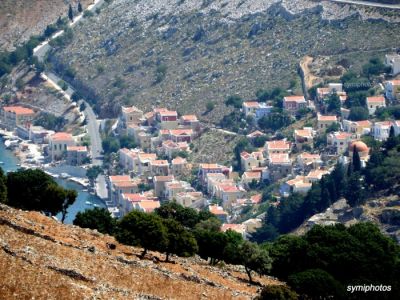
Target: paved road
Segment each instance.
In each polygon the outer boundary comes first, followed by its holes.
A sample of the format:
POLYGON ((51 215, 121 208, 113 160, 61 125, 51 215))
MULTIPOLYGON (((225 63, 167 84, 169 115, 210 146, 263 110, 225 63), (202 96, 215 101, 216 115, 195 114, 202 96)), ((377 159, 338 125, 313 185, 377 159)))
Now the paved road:
MULTIPOLYGON (((102 152, 103 151, 99 129, 99 123, 93 110, 85 100, 81 100, 85 103, 85 107, 84 113, 87 123, 87 128, 91 143, 92 164, 95 166, 101 166, 103 161, 102 152)), ((68 89, 64 92, 58 84, 61 78, 52 72, 47 72, 46 74, 42 73, 41 77, 62 93, 69 101, 74 91, 73 87, 68 84, 68 89)), ((45 55, 51 48, 49 41, 63 34, 63 29, 53 35, 50 39, 45 41, 36 47, 33 52, 40 62, 43 62, 45 55)), ((96 181, 96 192, 99 197, 103 199, 107 199, 108 194, 105 175, 99 175, 96 181)), ((92 11, 101 6, 104 2, 104 0, 96 0, 85 10, 92 11)), ((70 28, 74 26, 82 20, 83 14, 81 14, 74 19, 74 21, 69 24, 70 28)))
POLYGON ((400 9, 400 5, 398 4, 386 4, 374 2, 362 1, 344 0, 331 0, 329 1, 335 2, 347 4, 352 4, 359 5, 376 7, 394 9, 400 9))

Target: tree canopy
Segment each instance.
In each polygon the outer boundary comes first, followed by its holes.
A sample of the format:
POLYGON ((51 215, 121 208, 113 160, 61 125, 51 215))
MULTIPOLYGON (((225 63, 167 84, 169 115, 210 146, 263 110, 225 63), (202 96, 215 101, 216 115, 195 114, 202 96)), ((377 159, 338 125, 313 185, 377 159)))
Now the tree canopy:
POLYGON ((95 208, 90 210, 86 210, 83 212, 78 212, 73 222, 73 224, 83 228, 97 229, 100 232, 106 234, 110 234, 110 235, 114 233, 116 224, 116 220, 113 218, 108 210, 104 208, 95 208))
POLYGON ((75 201, 77 194, 75 190, 67 190, 60 186, 48 175, 41 170, 37 169, 33 169, 23 170, 21 169, 15 172, 11 172, 7 174, 7 189, 8 193, 7 204, 20 209, 42 211, 46 213, 46 214, 55 215, 60 212, 62 213, 62 221, 65 219, 67 208, 75 201))

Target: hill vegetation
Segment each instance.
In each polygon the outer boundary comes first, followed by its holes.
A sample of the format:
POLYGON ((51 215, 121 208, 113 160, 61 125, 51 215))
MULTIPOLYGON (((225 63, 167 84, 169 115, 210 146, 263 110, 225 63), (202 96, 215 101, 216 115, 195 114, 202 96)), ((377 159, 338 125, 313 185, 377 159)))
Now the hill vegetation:
POLYGON ((231 111, 223 103, 230 95, 237 95, 244 99, 254 99, 258 90, 280 87, 284 89, 290 88, 301 93, 300 84, 293 87, 291 83, 298 82, 297 65, 301 57, 307 54, 314 56, 322 55, 331 56, 334 65, 349 53, 360 52, 352 64, 359 64, 364 51, 379 53, 380 49, 398 47, 392 36, 396 34, 397 24, 381 21, 372 22, 359 20, 354 14, 366 9, 357 7, 342 15, 337 14, 341 6, 324 2, 322 12, 317 2, 297 1, 299 8, 288 8, 278 4, 271 6, 271 2, 257 0, 253 7, 246 1, 224 5, 219 1, 205 2, 203 8, 198 2, 188 1, 148 7, 145 1, 132 1, 115 0, 103 8, 100 14, 88 19, 77 28, 72 41, 64 47, 58 47, 51 56, 51 66, 60 74, 65 74, 65 69, 74 70, 73 76, 64 75, 66 80, 73 83, 96 107, 102 116, 116 116, 120 104, 130 105, 134 104, 145 110, 150 110, 152 105, 162 104, 181 113, 194 112, 203 119, 218 123, 223 115, 227 115, 231 111), (323 19, 331 8, 332 18, 344 20, 328 22, 323 19), (209 100, 215 105, 211 111, 206 107, 209 100), (304 7, 314 7, 308 10, 304 7))

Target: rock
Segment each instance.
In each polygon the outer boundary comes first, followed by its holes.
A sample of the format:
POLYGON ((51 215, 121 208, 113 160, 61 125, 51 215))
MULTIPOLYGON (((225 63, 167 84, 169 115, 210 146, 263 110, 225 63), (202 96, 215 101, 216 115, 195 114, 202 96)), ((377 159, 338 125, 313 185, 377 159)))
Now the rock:
POLYGON ((88 251, 94 253, 96 249, 94 248, 96 247, 92 246, 88 248, 88 251))
POLYGON ((112 243, 106 243, 107 248, 111 250, 115 250, 116 249, 116 245, 112 243))

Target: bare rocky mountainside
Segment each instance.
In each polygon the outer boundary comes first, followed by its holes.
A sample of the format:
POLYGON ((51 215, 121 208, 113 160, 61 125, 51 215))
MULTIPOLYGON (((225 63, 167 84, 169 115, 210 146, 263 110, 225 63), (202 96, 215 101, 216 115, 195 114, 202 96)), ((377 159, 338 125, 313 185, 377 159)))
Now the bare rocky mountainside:
MULTIPOLYGON (((59 16, 65 17, 67 15, 68 7, 70 3, 76 7, 78 0, 6 0, 0 0, 0 50, 13 50, 15 46, 26 41, 33 35, 41 34, 48 25, 56 22, 59 16)), ((81 2, 83 7, 85 7, 93 1, 91 0, 82 0, 81 2)))
POLYGON ((206 110, 206 103, 212 101, 217 105, 211 113, 202 115, 203 120, 217 121, 228 112, 223 102, 228 95, 238 94, 245 98, 253 98, 257 89, 276 87, 293 88, 295 92, 301 92, 298 73, 298 64, 305 55, 327 57, 333 66, 344 58, 350 58, 354 66, 362 64, 372 55, 379 55, 398 46, 398 41, 392 37, 397 35, 400 18, 399 12, 395 10, 334 3, 329 1, 292 0, 288 1, 264 0, 207 0, 147 1, 113 0, 102 8, 101 12, 87 19, 74 29, 74 38, 70 44, 53 52, 52 63, 59 74, 68 69, 67 74, 74 74, 75 85, 96 104, 102 116, 115 116, 121 103, 134 104, 146 110, 153 105, 162 104, 183 113, 189 111, 201 116, 206 110))
MULTIPOLYGON (((148 259, 140 260, 137 256, 142 249, 124 246, 118 243, 111 237, 94 231, 60 223, 37 212, 24 212, 0 204, 0 268, 3 274, 0 289, 0 299, 151 299, 253 299, 258 292, 259 286, 247 285, 245 273, 236 268, 228 266, 223 268, 211 267, 203 260, 196 258, 185 259, 174 258, 175 263, 163 263, 148 259), (115 249, 109 245, 116 245, 115 249)), ((280 283, 267 277, 256 278, 262 285, 280 283)), ((162 254, 150 253, 163 259, 162 254)))

